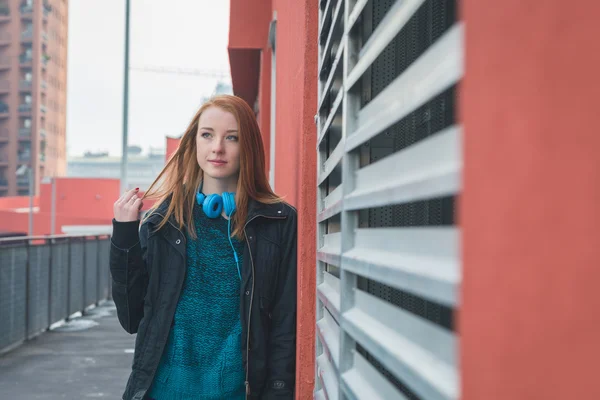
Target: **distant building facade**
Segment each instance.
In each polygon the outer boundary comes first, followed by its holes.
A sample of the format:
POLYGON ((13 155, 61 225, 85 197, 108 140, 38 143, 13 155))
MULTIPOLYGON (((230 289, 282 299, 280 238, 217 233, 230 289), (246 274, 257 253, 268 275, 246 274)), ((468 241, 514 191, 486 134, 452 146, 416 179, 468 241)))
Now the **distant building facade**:
POLYGON ((29 194, 30 176, 33 177, 33 189, 37 194, 42 177, 64 175, 66 171, 66 80, 68 17, 68 1, 44 0, 25 0, 21 1, 1 1, 0 6, 0 197, 25 195, 29 194))
MULTIPOLYGON (((67 177, 90 178, 114 178, 119 179, 121 172, 121 156, 110 156, 106 154, 88 154, 84 156, 68 158, 67 177)), ((156 178, 165 164, 165 152, 153 152, 147 155, 137 154, 129 154, 127 165, 127 184, 129 188, 133 188, 138 187, 142 190, 146 190, 156 178)))

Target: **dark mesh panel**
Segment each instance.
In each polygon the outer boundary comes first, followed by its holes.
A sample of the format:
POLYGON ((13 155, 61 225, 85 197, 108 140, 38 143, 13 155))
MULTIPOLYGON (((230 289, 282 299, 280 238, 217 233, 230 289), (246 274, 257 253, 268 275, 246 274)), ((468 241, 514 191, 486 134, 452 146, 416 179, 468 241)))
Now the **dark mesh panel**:
POLYGON ((52 301, 51 324, 66 318, 69 315, 67 307, 68 277, 69 249, 69 244, 66 242, 61 242, 59 243, 54 243, 52 247, 52 291, 51 295, 52 301))
POLYGON ((79 240, 72 240, 70 247, 70 274, 71 272, 70 281, 70 294, 69 315, 82 310, 84 301, 83 296, 84 288, 84 242, 79 240))
MULTIPOLYGON (((370 141, 370 162, 372 163, 406 148, 455 123, 455 88, 450 88, 404 118, 380 135, 370 141)), ((369 211, 370 226, 414 226, 437 225, 454 225, 454 218, 455 202, 453 197, 446 197, 420 201, 373 209, 369 211)))
POLYGON ((441 327, 448 330, 453 331, 455 327, 453 309, 447 306, 427 300, 419 296, 376 282, 358 276, 358 288, 385 300, 403 309, 439 325, 441 327))
POLYGON ((48 319, 48 307, 50 306, 48 300, 49 282, 50 249, 49 245, 37 245, 29 247, 29 257, 30 262, 29 273, 29 317, 28 336, 36 334, 45 329, 49 326, 48 319))
POLYGON ((25 304, 26 282, 27 248, 23 246, 21 247, 0 247, 0 351, 25 339, 25 304))
POLYGON ((109 263, 110 243, 110 239, 104 239, 99 241, 98 247, 99 249, 99 262, 98 266, 99 270, 99 277, 100 299, 107 299, 109 296, 109 263))
MULTIPOLYGON (((426 0, 404 27, 374 62, 371 68, 373 73, 371 79, 372 97, 367 102, 374 98, 402 73, 438 39, 442 36, 445 32, 456 20, 456 0, 426 0)), ((396 0, 373 0, 373 31, 377 27, 396 0)))
POLYGON ((85 306, 88 306, 97 302, 97 282, 98 246, 96 240, 87 240, 85 243, 85 268, 86 272, 85 277, 85 306))
POLYGON ((358 344, 356 344, 356 350, 368 361, 393 385, 401 392, 405 395, 408 400, 421 400, 421 398, 414 393, 404 384, 396 378, 364 348, 358 344))

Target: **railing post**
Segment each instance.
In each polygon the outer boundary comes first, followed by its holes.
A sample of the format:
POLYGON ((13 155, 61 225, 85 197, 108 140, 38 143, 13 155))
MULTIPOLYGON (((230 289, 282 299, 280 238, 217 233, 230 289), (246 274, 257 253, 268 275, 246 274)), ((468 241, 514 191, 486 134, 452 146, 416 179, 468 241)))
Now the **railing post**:
MULTIPOLYGON (((108 259, 107 272, 108 277, 107 284, 108 300, 112 301, 113 300, 112 295, 112 276, 110 270, 110 258, 108 259)), ((111 236, 108 236, 108 240, 109 248, 110 250, 112 245, 111 239, 111 236)))
POLYGON ((82 288, 82 305, 81 312, 83 316, 85 310, 86 304, 87 281, 86 250, 87 238, 84 237, 82 246, 83 250, 82 261, 81 267, 82 265, 82 279, 83 283, 82 288))
POLYGON ((96 302, 96 306, 98 306, 100 302, 100 294, 101 290, 100 285, 100 276, 101 278, 100 269, 100 248, 101 250, 100 242, 100 238, 101 237, 97 236, 95 237, 96 243, 96 297, 95 295, 96 302))
POLYGON ((47 239, 47 243, 49 248, 49 253, 48 276, 48 329, 53 324, 52 317, 52 290, 53 284, 52 286, 53 276, 53 255, 54 241, 51 237, 47 239))
POLYGON ((30 240, 32 239, 27 239, 25 242, 27 258, 26 264, 25 301, 25 333, 24 338, 26 342, 28 340, 29 332, 29 326, 30 302, 29 298, 30 290, 30 240))
POLYGON ((69 321, 70 313, 71 286, 71 246, 72 238, 67 238, 67 250, 68 248, 67 255, 67 294, 66 299, 67 305, 65 321, 69 321))

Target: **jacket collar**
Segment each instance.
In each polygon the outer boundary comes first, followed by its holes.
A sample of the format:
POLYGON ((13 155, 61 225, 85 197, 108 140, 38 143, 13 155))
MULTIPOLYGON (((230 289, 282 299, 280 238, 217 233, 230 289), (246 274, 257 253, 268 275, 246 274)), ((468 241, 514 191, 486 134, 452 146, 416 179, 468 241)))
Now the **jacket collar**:
MULTIPOLYGON (((259 202, 250 198, 248 208, 247 223, 252 220, 259 217, 274 218, 287 218, 289 211, 289 207, 284 202, 272 204, 267 204, 259 202)), ((170 195, 166 200, 161 203, 150 215, 146 217, 144 223, 148 223, 157 224, 165 216, 171 201, 170 195)), ((169 220, 174 226, 178 226, 173 215, 171 215, 169 220)))
POLYGON ((270 218, 287 218, 289 211, 289 209, 284 202, 279 203, 269 204, 261 203, 253 199, 250 199, 248 207, 248 211, 247 222, 259 216, 270 218))

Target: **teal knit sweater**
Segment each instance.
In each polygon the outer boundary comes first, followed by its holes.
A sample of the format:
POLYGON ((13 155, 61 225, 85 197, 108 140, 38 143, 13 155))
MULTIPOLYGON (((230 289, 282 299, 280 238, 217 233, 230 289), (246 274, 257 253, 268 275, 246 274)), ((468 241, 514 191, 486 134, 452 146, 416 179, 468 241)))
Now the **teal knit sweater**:
MULTIPOLYGON (((208 218, 197 204, 194 209, 194 217, 197 239, 187 238, 187 275, 177 307, 169 337, 151 388, 148 393, 149 398, 160 400, 180 400, 245 399, 245 374, 243 366, 241 347, 240 300, 240 281, 231 246, 228 240, 227 221, 221 217, 214 219, 208 218)), ((243 252, 243 244, 236 240, 232 240, 240 259, 243 252)))

